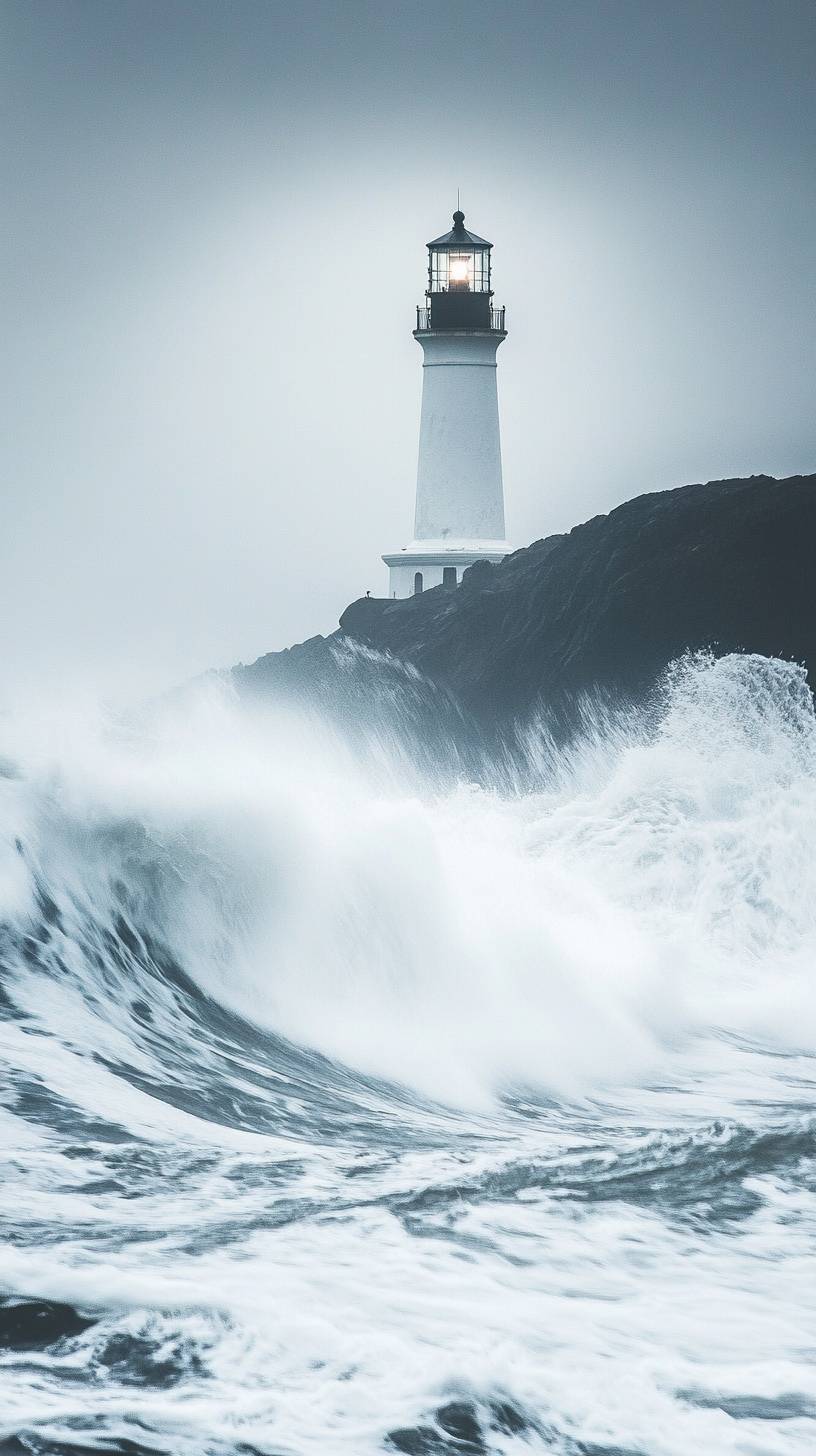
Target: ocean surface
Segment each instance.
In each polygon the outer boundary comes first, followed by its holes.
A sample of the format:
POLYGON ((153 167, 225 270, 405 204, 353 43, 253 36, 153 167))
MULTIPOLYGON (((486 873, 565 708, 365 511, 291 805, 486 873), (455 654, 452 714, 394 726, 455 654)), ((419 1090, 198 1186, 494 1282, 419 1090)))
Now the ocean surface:
POLYGON ((816 721, 801 669, 758 657, 696 658, 677 665, 647 710, 618 719, 587 709, 581 739, 558 751, 540 724, 476 784, 418 766, 410 746, 376 733, 366 749, 308 718, 246 712, 217 687, 124 723, 74 714, 0 719, 0 1218, 0 1456, 97 1452, 183 1456, 443 1456, 549 1452, 564 1456, 789 1456, 816 1451, 816 995, 816 721))

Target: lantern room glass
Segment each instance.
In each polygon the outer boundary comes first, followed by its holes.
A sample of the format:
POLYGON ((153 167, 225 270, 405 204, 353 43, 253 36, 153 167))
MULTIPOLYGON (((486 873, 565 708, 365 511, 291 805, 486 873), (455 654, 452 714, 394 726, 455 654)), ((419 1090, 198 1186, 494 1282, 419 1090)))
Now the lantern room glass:
POLYGON ((490 248, 439 247, 429 249, 429 293, 460 292, 490 293, 490 248))

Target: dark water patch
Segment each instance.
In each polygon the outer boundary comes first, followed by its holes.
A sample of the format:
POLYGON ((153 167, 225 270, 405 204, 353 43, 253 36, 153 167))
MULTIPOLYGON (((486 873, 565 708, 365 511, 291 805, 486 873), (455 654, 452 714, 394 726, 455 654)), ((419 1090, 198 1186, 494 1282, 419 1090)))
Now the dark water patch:
POLYGON ((59 908, 40 880, 36 880, 34 888, 35 900, 43 922, 44 926, 53 928, 59 931, 64 929, 63 919, 59 908))
POLYGON ((453 1456, 456 1452, 463 1456, 485 1456, 488 1451, 477 1420, 466 1415, 461 1421, 455 1413, 453 1420, 453 1430, 446 1430, 437 1416, 437 1424, 396 1430, 388 1434, 387 1441, 391 1448, 407 1456, 453 1456), (473 1430, 473 1439, 467 1434, 459 1434, 473 1430))
POLYGON ((491 1439, 491 1432, 506 1435, 520 1435, 527 1431, 542 1431, 537 1423, 532 1421, 511 1401, 499 1398, 483 1404, 464 1399, 452 1401, 436 1409, 427 1421, 412 1427, 399 1428, 387 1433, 386 1446, 407 1456, 487 1456, 496 1449, 491 1439))
POLYGON ((507 1400, 498 1400, 490 1403, 491 1425, 497 1430, 505 1434, 518 1434, 529 1428, 530 1422, 520 1409, 507 1400))
POLYGON ((795 1125, 762 1132, 734 1123, 714 1122, 680 1138, 664 1135, 650 1136, 633 1148, 620 1150, 610 1147, 561 1153, 550 1161, 520 1160, 455 1182, 429 1185, 416 1191, 388 1196, 383 1202, 412 1229, 425 1215, 485 1202, 509 1200, 532 1190, 574 1199, 578 1205, 618 1202, 657 1210, 694 1223, 699 1230, 746 1218, 762 1205, 761 1195, 744 1185, 747 1178, 795 1171, 799 1186, 816 1186, 816 1136, 812 1117, 796 1120, 795 1125))
MULTIPOLYGON (((138 1226, 127 1228, 117 1226, 112 1217, 111 1222, 95 1221, 81 1224, 82 1242, 111 1253, 126 1249, 131 1245, 143 1245, 160 1244, 167 1237, 163 1229, 138 1226)), ((6 1240, 13 1248, 35 1250, 47 1248, 58 1251, 65 1240, 65 1225, 61 1220, 50 1222, 45 1218, 20 1223, 4 1231, 6 1240)))
POLYGON ((497 1438, 519 1437, 526 1443, 530 1437, 559 1456, 649 1456, 643 1449, 604 1445, 578 1438, 525 1412, 519 1405, 505 1397, 495 1397, 485 1401, 462 1399, 450 1402, 438 1408, 424 1421, 416 1426, 393 1429, 385 1438, 386 1449, 407 1456, 491 1456, 506 1447, 503 1439, 497 1445, 497 1438))
POLYGON ((0 1445, 0 1456, 170 1456, 169 1447, 148 1446, 125 1437, 112 1439, 106 1438, 104 1444, 87 1445, 61 1439, 56 1440, 30 1432, 23 1431, 0 1445))
POLYGON ((235 1166, 223 1169, 222 1175, 225 1180, 244 1190, 284 1188, 306 1171, 306 1165, 300 1158, 294 1158, 278 1161, 280 1162, 243 1160, 235 1166))
POLYGON ((102 1347, 96 1353, 96 1358, 105 1375, 124 1385, 166 1389, 171 1388, 190 1376, 202 1376, 205 1372, 200 1358, 189 1342, 181 1338, 156 1340, 145 1334, 133 1334, 118 1332, 111 1335, 102 1347))
POLYGON ((651 1456, 641 1448, 622 1447, 616 1444, 612 1446, 579 1440, 568 1440, 566 1444, 562 1444, 561 1449, 565 1456, 651 1456))
POLYGON ((113 930, 115 935, 121 944, 125 946, 132 954, 137 956, 143 952, 144 946, 138 934, 131 924, 121 913, 114 917, 113 930))
MULTIPOLYGON (((140 1091, 198 1120, 242 1132, 278 1133, 282 1126, 289 1127, 290 1119, 287 1107, 275 1104, 274 1092, 270 1100, 261 1098, 227 1083, 219 1083, 217 1068, 202 1069, 200 1060, 195 1069, 191 1064, 186 1072, 179 1067, 179 1081, 167 1080, 105 1057, 99 1057, 99 1061, 109 1071, 140 1091)), ((306 1119, 304 1123, 288 1130, 306 1134, 310 1123, 306 1119)))
POLYGON ((624 1156, 616 1168, 592 1170, 583 1194, 588 1201, 621 1201, 667 1211, 692 1219, 700 1228, 746 1218, 762 1205, 762 1196, 745 1186, 746 1179, 796 1170, 798 1183, 807 1175, 802 1161, 811 1163, 811 1176, 816 1173, 814 1125, 811 1117, 794 1125, 761 1132, 735 1123, 715 1122, 680 1140, 660 1136, 643 1149, 624 1156))
POLYGON ((16 1005, 7 987, 7 983, 12 981, 15 967, 19 958, 19 936, 7 922, 0 922, 0 1020, 23 1018, 22 1014, 16 1005))
POLYGON ((47 932, 45 939, 32 935, 25 935, 20 942, 23 958, 30 967, 38 968, 43 964, 42 949, 48 938, 47 932))
POLYGON ((140 1192, 147 1193, 166 1182, 167 1178, 193 1180, 208 1176, 220 1164, 221 1154, 217 1152, 202 1152, 197 1149, 178 1148, 141 1143, 129 1148, 113 1147, 104 1151, 105 1166, 114 1174, 138 1187, 140 1192))
POLYGON ((36 1078, 18 1074, 14 1081, 12 1111, 39 1128, 44 1126, 69 1138, 81 1136, 95 1142, 114 1144, 129 1143, 140 1140, 120 1125, 102 1118, 91 1116, 36 1078))
POLYGON ((310 1050, 301 1048, 272 1033, 261 1034, 236 1017, 231 1019, 230 1040, 213 1033, 212 1020, 222 1021, 229 1015, 220 1006, 204 1025, 196 1015, 186 1036, 182 1024, 175 1024, 173 1041, 160 1038, 153 1022, 151 1046, 161 1055, 164 1076, 158 1076, 108 1057, 96 1057, 105 1068, 131 1085, 198 1119, 246 1132, 281 1134, 331 1143, 346 1142, 379 1149, 389 1138, 400 1147, 442 1147, 450 1138, 449 1130, 420 1122, 415 1115, 423 1103, 406 1090, 367 1078, 310 1050), (247 1057, 254 1056, 261 1066, 247 1065, 247 1057))
POLYGON ((125 1191, 120 1183, 110 1178, 98 1178, 79 1185, 71 1184, 58 1186, 58 1191, 64 1191, 86 1195, 103 1194, 112 1194, 118 1196, 123 1196, 125 1191))
POLYGON ((73 1306, 47 1301, 19 1299, 12 1297, 0 1298, 0 1349, 25 1351, 46 1349, 61 1340, 76 1337, 98 1322, 95 1318, 81 1315, 73 1306))
POLYGON ((484 1453, 487 1449, 482 1442, 477 1448, 470 1444, 463 1446, 460 1442, 447 1439, 437 1428, 428 1426, 420 1426, 412 1428, 397 1429, 387 1436, 387 1445, 391 1450, 403 1453, 407 1456, 453 1456, 457 1452, 471 1452, 484 1453))
MULTIPOLYGON (((29 1428, 0 1441, 0 1456, 177 1456, 177 1444, 149 1445, 126 1436, 113 1436, 102 1431, 96 1422, 91 1429, 85 1421, 79 1423, 69 1419, 65 1427, 76 1427, 78 1439, 48 1436, 29 1428)), ((286 1453, 268 1448, 262 1449, 244 1442, 226 1444, 217 1440, 208 1440, 205 1447, 195 1448, 212 1456, 292 1456, 290 1447, 286 1453)), ((191 1450, 189 1437, 184 1444, 185 1452, 191 1450)), ((151 1440, 160 1433, 146 1432, 151 1440)))
POLYGON ((472 1451, 475 1456, 486 1449, 479 1420, 474 1406, 468 1402, 453 1402, 438 1409, 436 1413, 436 1421, 445 1434, 455 1440, 462 1451, 472 1451))
POLYGON ((720 1409, 736 1420, 753 1420, 784 1421, 796 1419, 816 1420, 816 1401, 811 1397, 797 1393, 787 1393, 772 1398, 755 1395, 726 1395, 722 1393, 697 1390, 678 1391, 678 1398, 695 1407, 706 1409, 720 1409))
MULTIPOLYGON (((234 1244, 243 1244, 252 1234, 282 1229, 292 1224, 318 1220, 327 1213, 326 1205, 312 1200, 283 1199, 252 1216, 243 1214, 234 1218, 223 1219, 202 1229, 197 1229, 178 1245, 179 1252, 195 1257, 212 1250, 218 1250, 234 1244)), ((332 1202, 328 1215, 334 1220, 346 1213, 355 1211, 356 1206, 348 1206, 332 1202)))
POLYGON ((612 1446, 590 1442, 569 1440, 558 1448, 565 1456, 651 1456, 641 1448, 622 1447, 616 1444, 612 1446))
POLYGON ((388 1171, 394 1166, 395 1157, 386 1155, 374 1161, 363 1161, 344 1170, 345 1179, 351 1179, 380 1176, 388 1171))
POLYGON ((0 959, 0 1020, 15 1020, 19 1018, 19 1013, 18 1009, 4 987, 2 979, 4 968, 1 957, 0 959))
POLYGON ((120 1144, 102 1147, 88 1144, 70 1144, 61 1149, 61 1154, 71 1160, 91 1164, 99 1176, 88 1184, 70 1185, 71 1191, 109 1192, 118 1199, 132 1200, 162 1194, 170 1180, 176 1186, 197 1184, 220 1165, 220 1153, 201 1155, 184 1147, 177 1148, 139 1143, 126 1145, 120 1144), (101 1187, 102 1183, 111 1185, 109 1189, 101 1187))

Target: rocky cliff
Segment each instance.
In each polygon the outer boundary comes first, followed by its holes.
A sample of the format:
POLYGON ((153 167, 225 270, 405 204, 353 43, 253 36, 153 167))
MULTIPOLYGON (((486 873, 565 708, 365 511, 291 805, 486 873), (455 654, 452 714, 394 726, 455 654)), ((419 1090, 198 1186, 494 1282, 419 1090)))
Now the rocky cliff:
POLYGON ((576 698, 593 690, 628 702, 645 693, 670 661, 689 649, 711 647, 715 652, 750 651, 802 661, 816 672, 816 475, 777 480, 766 476, 712 482, 641 496, 562 535, 539 541, 496 564, 471 567, 457 591, 440 588, 405 601, 360 599, 342 613, 339 632, 234 670, 239 690, 254 693, 293 693, 350 710, 398 670, 392 659, 430 681, 451 712, 493 737, 542 705, 556 722, 568 723, 576 698))

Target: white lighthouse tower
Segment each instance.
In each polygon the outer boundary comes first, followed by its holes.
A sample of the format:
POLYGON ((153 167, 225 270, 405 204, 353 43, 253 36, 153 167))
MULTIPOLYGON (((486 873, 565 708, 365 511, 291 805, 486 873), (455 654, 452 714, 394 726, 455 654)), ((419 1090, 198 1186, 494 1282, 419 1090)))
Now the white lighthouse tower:
POLYGON ((463 212, 456 210, 451 231, 429 243, 427 305, 418 308, 414 336, 423 348, 423 382, 414 539, 400 551, 382 557, 390 569, 389 597, 403 598, 437 586, 456 587, 465 569, 480 560, 499 561, 511 548, 506 540, 497 391, 496 351, 506 336, 504 310, 492 307, 491 243, 465 229, 463 212))

